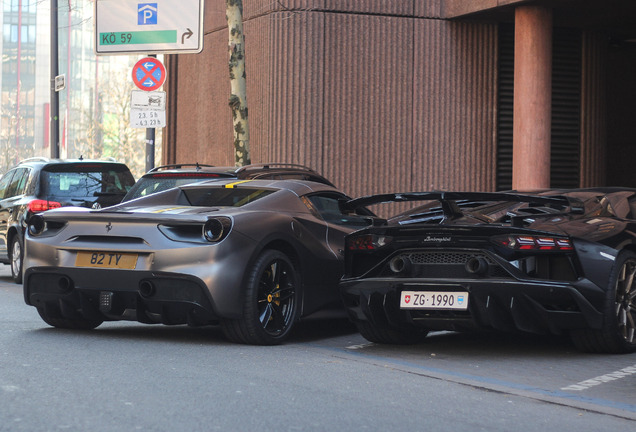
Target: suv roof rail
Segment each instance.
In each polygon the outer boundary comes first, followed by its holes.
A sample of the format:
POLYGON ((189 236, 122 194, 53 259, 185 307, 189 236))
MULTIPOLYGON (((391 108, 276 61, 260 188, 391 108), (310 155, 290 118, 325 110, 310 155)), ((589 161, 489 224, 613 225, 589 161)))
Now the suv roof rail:
POLYGON ((195 163, 195 164, 190 163, 186 163, 184 164, 174 164, 164 165, 153 168, 146 172, 148 173, 157 172, 157 171, 170 169, 180 169, 186 167, 194 167, 198 170, 204 167, 214 167, 214 165, 204 164, 195 163))
POLYGON ((243 166, 237 169, 234 173, 238 173, 252 169, 256 169, 261 168, 265 170, 269 169, 278 168, 289 168, 296 169, 312 173, 317 174, 317 172, 311 168, 303 165, 290 163, 263 163, 259 164, 252 164, 243 166))
POLYGON ((49 162, 50 160, 50 159, 46 157, 42 157, 36 156, 38 157, 33 157, 25 159, 20 161, 19 164, 31 162, 49 162))

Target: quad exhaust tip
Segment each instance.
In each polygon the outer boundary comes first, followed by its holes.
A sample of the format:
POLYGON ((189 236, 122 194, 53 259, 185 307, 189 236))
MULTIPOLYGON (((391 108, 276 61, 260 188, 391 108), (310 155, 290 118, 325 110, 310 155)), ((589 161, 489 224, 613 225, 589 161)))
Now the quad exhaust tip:
POLYGON ((488 269, 488 262, 482 257, 471 257, 465 264, 465 268, 468 273, 478 275, 483 275, 487 273, 488 269))
POLYGON ((63 293, 68 293, 72 291, 74 287, 73 281, 68 277, 67 276, 63 276, 58 279, 58 286, 59 290, 63 293))
POLYGON ((149 281, 141 281, 139 285, 139 292, 142 297, 147 298, 148 298, 154 295, 156 291, 156 289, 153 283, 149 281))
POLYGON ((407 273, 410 269, 411 263, 408 259, 403 256, 398 256, 390 260, 389 267, 393 273, 400 274, 407 273))

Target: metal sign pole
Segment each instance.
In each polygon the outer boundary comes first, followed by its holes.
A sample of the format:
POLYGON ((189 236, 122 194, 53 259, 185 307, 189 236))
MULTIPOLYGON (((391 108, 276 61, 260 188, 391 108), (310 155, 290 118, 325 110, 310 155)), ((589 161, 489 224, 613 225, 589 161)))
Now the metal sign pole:
POLYGON ((59 158, 59 94, 56 89, 55 80, 58 74, 58 0, 51 0, 50 20, 51 26, 50 67, 51 78, 50 101, 50 143, 50 158, 59 158))
POLYGON ((146 128, 146 164, 145 166, 146 172, 154 168, 155 162, 155 128, 146 128))

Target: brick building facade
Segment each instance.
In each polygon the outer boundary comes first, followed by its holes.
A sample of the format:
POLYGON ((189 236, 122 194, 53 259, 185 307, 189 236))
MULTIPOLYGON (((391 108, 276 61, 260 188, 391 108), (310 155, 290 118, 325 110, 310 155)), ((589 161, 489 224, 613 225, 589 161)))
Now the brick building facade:
MULTIPOLYGON (((636 174, 630 165, 636 154, 636 7, 622 0, 544 1, 500 0, 244 0, 251 162, 281 162, 306 164, 321 172, 353 196, 399 190, 499 190, 512 188, 614 185, 636 186, 636 174)), ((167 56, 168 125, 164 135, 163 163, 189 162, 234 165, 230 108, 225 0, 206 0, 203 53, 167 56)))

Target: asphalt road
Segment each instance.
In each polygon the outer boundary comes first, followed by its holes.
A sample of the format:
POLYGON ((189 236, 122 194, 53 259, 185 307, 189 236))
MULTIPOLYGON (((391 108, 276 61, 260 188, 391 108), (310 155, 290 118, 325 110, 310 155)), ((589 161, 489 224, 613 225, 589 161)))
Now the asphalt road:
POLYGON ((490 333, 460 334, 444 332, 432 335, 422 344, 407 347, 385 346, 367 343, 343 318, 318 318, 301 323, 288 343, 277 347, 259 347, 229 344, 217 328, 151 326, 128 322, 106 323, 91 332, 60 330, 48 327, 33 308, 24 305, 21 286, 11 282, 8 267, 0 266, 0 431, 235 431, 334 431, 349 430, 392 431, 411 430, 434 431, 578 431, 633 430, 636 426, 636 355, 593 355, 577 353, 566 339, 490 333))

